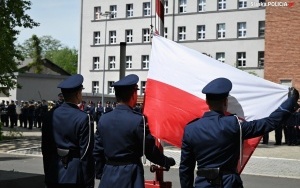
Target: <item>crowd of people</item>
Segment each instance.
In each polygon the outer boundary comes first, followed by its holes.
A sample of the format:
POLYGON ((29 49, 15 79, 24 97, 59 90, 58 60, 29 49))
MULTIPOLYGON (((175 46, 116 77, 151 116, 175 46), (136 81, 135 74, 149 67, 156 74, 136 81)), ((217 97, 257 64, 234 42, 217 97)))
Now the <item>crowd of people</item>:
MULTIPOLYGON (((43 118, 47 112, 53 108, 60 106, 64 101, 63 95, 59 92, 57 101, 48 101, 44 100, 38 101, 31 100, 29 101, 25 101, 21 100, 20 103, 16 100, 7 101, 3 100, 0 105, 0 111, 1 121, 4 127, 8 127, 13 128, 18 126, 21 127, 31 129, 34 127, 41 128, 43 123, 43 118)), ((89 114, 96 123, 98 122, 102 114, 112 111, 116 106, 116 102, 107 101, 105 106, 102 106, 101 101, 96 102, 95 104, 92 100, 87 102, 83 100, 78 106, 81 110, 89 114)), ((135 107, 134 110, 141 113, 142 104, 138 103, 135 107)))

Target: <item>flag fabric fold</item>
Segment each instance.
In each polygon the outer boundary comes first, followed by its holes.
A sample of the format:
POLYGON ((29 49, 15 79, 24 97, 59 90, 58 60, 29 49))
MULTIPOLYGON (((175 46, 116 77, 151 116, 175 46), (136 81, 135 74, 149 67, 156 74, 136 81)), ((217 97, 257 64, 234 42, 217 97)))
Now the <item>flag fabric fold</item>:
MULTIPOLYGON (((148 119, 149 126, 152 134, 156 137, 165 141, 175 146, 180 147, 184 128, 189 122, 197 118, 201 118, 204 112, 208 110, 205 100, 205 95, 201 92, 204 86, 213 79, 220 77, 225 77, 232 81, 233 87, 230 93, 228 112, 232 114, 236 114, 239 118, 249 121, 266 117, 277 108, 276 104, 280 104, 287 99, 288 87, 271 82, 243 71, 224 63, 222 63, 199 52, 159 36, 154 36, 153 38, 146 89, 144 112, 148 119)), ((243 161, 244 165, 248 160, 259 142, 260 138, 255 138, 244 141, 243 161)))

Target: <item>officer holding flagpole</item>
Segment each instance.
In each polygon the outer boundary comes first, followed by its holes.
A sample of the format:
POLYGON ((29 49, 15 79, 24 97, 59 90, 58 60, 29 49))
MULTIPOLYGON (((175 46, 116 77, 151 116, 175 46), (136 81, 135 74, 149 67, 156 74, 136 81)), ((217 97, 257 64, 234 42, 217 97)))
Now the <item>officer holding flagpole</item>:
POLYGON ((152 162, 168 169, 175 164, 175 160, 171 157, 167 157, 162 153, 158 149, 146 123, 145 117, 140 113, 133 110, 137 101, 137 92, 138 88, 137 84, 139 79, 137 75, 131 74, 114 83, 115 93, 118 104, 115 109, 101 116, 100 120, 98 123, 95 138, 94 154, 96 165, 96 178, 101 179, 99 187, 104 188, 110 187, 115 188, 144 188, 144 171, 141 159, 143 154, 152 162))
POLYGON ((299 98, 299 94, 296 89, 292 89, 290 97, 283 103, 268 117, 262 119, 246 122, 240 122, 236 115, 226 116, 228 104, 228 97, 232 87, 231 81, 226 78, 217 78, 208 83, 203 89, 202 93, 206 94, 206 102, 210 110, 204 114, 202 118, 194 120, 185 127, 182 141, 180 170, 180 182, 182 188, 201 188, 205 187, 232 188, 242 188, 243 184, 237 169, 238 162, 242 154, 242 146, 243 140, 256 137, 261 136, 279 127, 283 121, 290 117, 298 106, 297 102, 299 98), (194 171, 197 162, 197 175, 194 180, 194 171))

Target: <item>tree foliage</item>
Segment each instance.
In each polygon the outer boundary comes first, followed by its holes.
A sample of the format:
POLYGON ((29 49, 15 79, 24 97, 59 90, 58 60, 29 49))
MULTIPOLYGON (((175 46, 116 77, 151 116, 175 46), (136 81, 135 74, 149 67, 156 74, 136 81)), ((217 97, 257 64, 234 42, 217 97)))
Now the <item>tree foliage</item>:
MULTIPOLYGON (((63 46, 59 40, 55 39, 51 36, 45 35, 47 36, 43 36, 39 37, 40 44, 39 45, 41 48, 41 56, 44 57, 45 57, 46 53, 50 51, 53 51, 60 50, 63 46)), ((33 38, 30 38, 26 40, 20 45, 18 47, 22 52, 23 56, 26 57, 33 58, 34 53, 34 49, 32 47, 33 42, 34 44, 33 38)))
POLYGON ((31 56, 33 59, 33 61, 34 62, 30 63, 30 67, 32 67, 34 68, 34 72, 38 74, 42 72, 42 57, 41 55, 42 49, 40 45, 40 41, 38 37, 35 35, 33 35, 31 39, 32 39, 32 45, 31 43, 32 52, 31 56))
POLYGON ((17 49, 15 44, 18 35, 20 31, 16 28, 32 28, 39 25, 38 23, 34 22, 30 16, 25 13, 25 11, 30 9, 31 2, 24 0, 0 0, 0 61, 0 92, 4 93, 5 95, 9 95, 8 91, 18 86, 15 77, 14 73, 19 71, 17 66, 19 61, 23 60, 23 57, 21 51, 17 49))
POLYGON ((63 49, 57 50, 48 51, 45 56, 48 59, 63 69, 71 74, 75 74, 77 71, 78 52, 77 51, 76 49, 71 49, 67 47, 64 47, 63 49))
MULTIPOLYGON (((50 36, 43 36, 38 38, 39 40, 39 46, 41 50, 41 58, 46 58, 63 69, 71 74, 75 74, 77 71, 77 63, 78 53, 76 49, 71 49, 61 43, 62 42, 50 36)), ((35 61, 37 55, 36 50, 37 44, 34 38, 32 36, 32 38, 25 40, 22 45, 17 46, 21 50, 24 57, 32 58, 34 62, 30 65, 38 65, 35 63, 40 61, 35 61)))

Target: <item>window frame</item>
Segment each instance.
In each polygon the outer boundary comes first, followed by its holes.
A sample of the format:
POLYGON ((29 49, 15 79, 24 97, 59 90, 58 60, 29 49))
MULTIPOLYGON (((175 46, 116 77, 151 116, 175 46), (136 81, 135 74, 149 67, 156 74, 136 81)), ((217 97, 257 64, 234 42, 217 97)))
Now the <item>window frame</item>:
POLYGON ((110 18, 114 19, 117 18, 117 5, 110 5, 110 12, 111 10, 110 18))
POLYGON ((205 40, 206 34, 206 26, 204 25, 197 25, 197 40, 205 40), (200 30, 200 28, 204 28, 204 30, 200 30), (199 37, 200 36, 202 37, 199 37))
POLYGON ((113 30, 109 31, 109 44, 116 44, 117 42, 116 43, 117 35, 116 30, 113 30))
POLYGON ((185 41, 186 39, 186 26, 179 26, 178 29, 178 41, 185 41))
POLYGON ((133 10, 133 4, 126 4, 126 18, 130 18, 133 17, 133 12, 134 8, 133 10))
POLYGON ((92 81, 92 92, 93 94, 97 94, 100 93, 99 81, 92 81))
POLYGON ((258 26, 258 37, 265 37, 265 21, 259 21, 258 26))
POLYGON ((133 65, 132 56, 126 56, 126 62, 125 60, 126 65, 125 63, 125 69, 127 70, 128 69, 132 69, 132 63, 133 65))
POLYGON ((151 16, 151 3, 149 2, 144 2, 143 5, 143 17, 147 17, 151 16))
POLYGON ((116 56, 108 56, 109 65, 109 69, 112 70, 116 69, 116 60, 115 62, 116 56))
POLYGON ((206 0, 198 0, 198 12, 205 12, 206 10, 206 0), (201 7, 201 11, 200 9, 201 7))
POLYGON ((237 25, 237 38, 246 38, 247 30, 247 23, 245 22, 238 22, 237 25), (244 28, 243 26, 244 24, 244 28))
POLYGON ((98 56, 94 56, 93 59, 93 70, 100 70, 100 57, 98 56))
POLYGON ((126 30, 125 31, 125 36, 126 34, 125 39, 126 43, 133 43, 133 30, 132 29, 128 29, 126 30), (127 33, 130 32, 132 33, 127 33))
POLYGON ((94 20, 100 20, 101 18, 101 6, 98 6, 94 7, 94 20))
POLYGON ((94 43, 92 44, 96 45, 100 45, 101 43, 101 32, 99 31, 94 31, 94 43), (99 37, 98 35, 99 33, 99 37))
POLYGON ((225 59, 226 61, 225 56, 225 52, 217 52, 216 55, 216 60, 221 61, 219 62, 225 63, 225 59))
POLYGON ((227 4, 226 0, 218 0, 218 5, 217 10, 226 10, 226 2, 227 4))
POLYGON ((178 12, 179 14, 186 13, 187 12, 186 8, 187 10, 187 0, 177 0, 179 1, 178 4, 178 12))
POLYGON ((108 83, 107 93, 110 95, 114 95, 115 93, 114 87, 112 86, 114 83, 114 81, 110 81, 106 82, 108 83))
POLYGON ((237 57, 236 55, 237 59, 237 67, 246 67, 247 66, 246 61, 247 60, 246 56, 246 52, 237 52, 237 57), (238 56, 241 55, 240 57, 238 56))
POLYGON ((217 39, 225 39, 226 37, 226 24, 224 23, 218 23, 217 26, 217 39), (221 28, 220 29, 221 26, 225 26, 224 27, 224 30, 223 27, 221 28))
POLYGON ((142 67, 141 65, 142 70, 148 70, 149 68, 150 59, 149 55, 142 55, 141 59, 142 61, 142 67))
POLYGON ((143 41, 142 39, 143 43, 150 43, 151 35, 150 29, 148 28, 144 28, 143 30, 142 28, 143 41))

